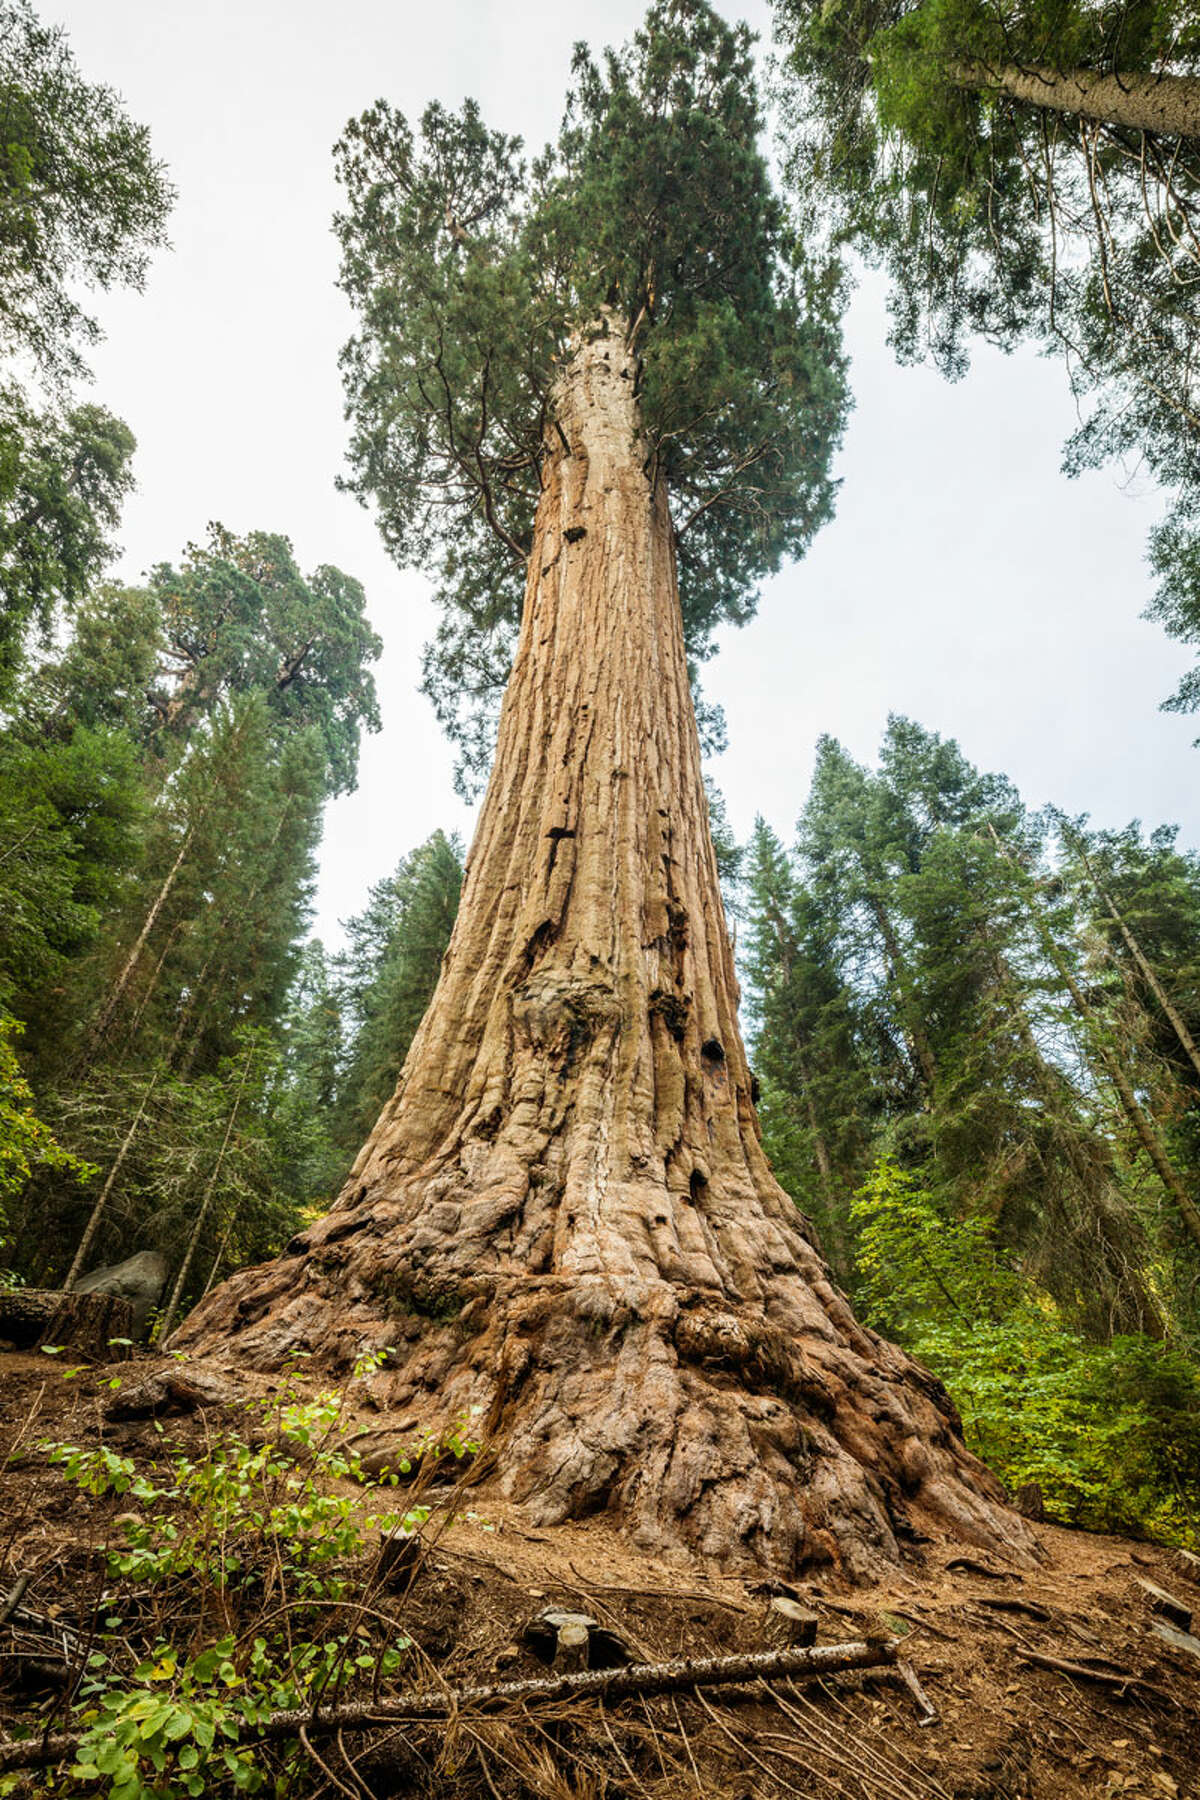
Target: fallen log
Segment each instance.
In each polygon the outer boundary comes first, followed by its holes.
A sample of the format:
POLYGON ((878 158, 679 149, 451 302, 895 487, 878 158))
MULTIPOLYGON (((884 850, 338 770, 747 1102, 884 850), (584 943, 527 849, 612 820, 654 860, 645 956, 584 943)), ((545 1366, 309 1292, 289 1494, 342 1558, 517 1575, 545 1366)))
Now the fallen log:
POLYGON ((128 1300, 112 1294, 67 1294, 57 1290, 19 1289, 0 1290, 0 1338, 8 1348, 26 1352, 40 1346, 70 1350, 72 1354, 103 1362, 126 1358, 133 1327, 133 1310, 128 1300))
MULTIPOLYGON (((781 1678, 820 1678, 845 1671, 895 1664, 900 1641, 893 1639, 785 1649, 712 1658, 679 1659, 464 1688, 406 1692, 370 1701, 342 1703, 316 1712, 306 1708, 278 1711, 246 1727, 241 1741, 296 1738, 302 1729, 309 1735, 367 1731, 404 1720, 440 1719, 472 1708, 552 1702, 601 1695, 606 1700, 781 1678)), ((86 1733, 62 1732, 24 1741, 0 1740, 0 1774, 27 1768, 52 1767, 76 1755, 86 1733)))

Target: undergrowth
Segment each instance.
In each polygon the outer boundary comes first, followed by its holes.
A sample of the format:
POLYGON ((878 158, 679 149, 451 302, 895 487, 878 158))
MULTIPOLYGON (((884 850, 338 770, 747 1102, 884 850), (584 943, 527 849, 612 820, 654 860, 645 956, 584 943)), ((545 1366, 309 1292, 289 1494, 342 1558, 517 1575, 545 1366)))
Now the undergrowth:
MULTIPOLYGON (((284 1797, 311 1786, 314 1754, 298 1735, 265 1742, 251 1733, 272 1713, 373 1696, 420 1654, 387 1604, 386 1571, 430 1510, 415 1503, 377 1512, 350 1483, 366 1480, 360 1456, 342 1426, 349 1390, 304 1398, 293 1372, 275 1397, 247 1403, 241 1427, 206 1440, 199 1455, 168 1445, 160 1423, 161 1454, 140 1462, 109 1447, 43 1442, 39 1447, 67 1483, 98 1504, 124 1504, 110 1523, 87 1635, 69 1634, 71 1677, 53 1725, 82 1733, 76 1758, 29 1789, 27 1776, 0 1776, 0 1794, 105 1795, 110 1800, 157 1800, 259 1793, 284 1797)), ((474 1453, 462 1421, 441 1438, 418 1441, 384 1480, 390 1489, 427 1467, 474 1453)), ((373 1355, 357 1365, 356 1378, 371 1374, 383 1358, 373 1355)), ((38 1736, 48 1724, 41 1716, 23 1735, 38 1736)))
POLYGON ((868 1320, 908 1348, 944 1382, 962 1415, 967 1443, 1013 1492, 1032 1484, 1040 1489, 1047 1515, 1066 1524, 1188 1546, 1200 1542, 1200 1381, 1193 1362, 1178 1345, 1127 1333, 1100 1344, 1073 1330, 1051 1298, 1000 1253, 991 1220, 947 1217, 914 1175, 884 1158, 853 1201, 862 1299, 868 1320))

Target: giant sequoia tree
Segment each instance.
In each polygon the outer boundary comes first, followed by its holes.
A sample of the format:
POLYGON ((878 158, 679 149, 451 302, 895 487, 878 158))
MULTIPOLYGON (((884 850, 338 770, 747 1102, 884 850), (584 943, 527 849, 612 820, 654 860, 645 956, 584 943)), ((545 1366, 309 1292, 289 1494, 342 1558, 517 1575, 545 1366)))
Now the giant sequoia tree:
POLYGON ((891 1557, 918 1518, 992 1541, 1017 1535, 987 1474, 963 1452, 945 1394, 924 1372, 856 1322, 761 1152, 707 814, 687 665, 718 621, 749 614, 756 577, 802 547, 830 508, 827 461, 842 420, 841 360, 824 285, 788 244, 760 155, 748 33, 725 26, 701 0, 663 0, 628 49, 598 65, 580 50, 565 126, 556 145, 526 170, 512 141, 487 133, 470 106, 457 119, 431 108, 416 135, 382 104, 351 127, 343 144, 345 281, 363 322, 346 358, 357 487, 376 501, 392 549, 441 566, 447 624, 430 666, 479 667, 507 656, 497 633, 525 596, 490 781, 441 978, 399 1081, 332 1212, 269 1265, 238 1274, 196 1311, 180 1341, 269 1366, 300 1351, 343 1368, 366 1346, 394 1346, 385 1401, 435 1429, 469 1409, 495 1453, 499 1488, 547 1522, 606 1508, 643 1546, 862 1568, 891 1557))

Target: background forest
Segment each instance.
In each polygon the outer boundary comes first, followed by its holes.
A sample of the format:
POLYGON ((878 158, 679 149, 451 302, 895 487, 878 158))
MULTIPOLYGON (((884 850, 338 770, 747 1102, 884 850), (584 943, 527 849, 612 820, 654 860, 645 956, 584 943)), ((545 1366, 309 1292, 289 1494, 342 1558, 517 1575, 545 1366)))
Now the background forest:
MULTIPOLYGON (((433 987, 457 908, 464 846, 439 830, 373 886, 335 951, 309 935, 324 808, 354 787, 363 737, 380 724, 373 675, 381 650, 359 582, 328 564, 303 572, 286 535, 203 524, 135 585, 112 578, 116 534, 132 478, 133 437, 84 387, 98 328, 79 294, 140 285, 166 231, 172 188, 143 131, 22 0, 0 2, 0 585, 0 1257, 5 1281, 54 1286, 147 1247, 172 1260, 160 1332, 229 1270, 271 1254, 335 1194, 393 1084, 433 987)), ((979 772, 956 742, 895 716, 871 768, 825 737, 791 842, 762 824, 739 845, 710 791, 770 1156, 860 1312, 948 1383, 970 1439, 1014 1492, 1035 1487, 1052 1517, 1190 1542, 1200 1531, 1200 862, 1167 823, 1105 831, 1052 810, 1030 811, 1006 775, 979 772)), ((1200 637, 1195 425, 1196 121, 1074 120, 1003 88, 985 13, 962 3, 889 10, 780 4, 782 106, 790 182, 800 213, 821 217, 822 254, 873 258, 891 282, 898 351, 961 374, 972 342, 1034 341, 1063 358, 1087 413, 1067 455, 1079 467, 1138 451, 1175 499, 1152 544, 1158 618, 1186 645, 1200 637)), ((1083 5, 1022 11, 1018 60, 1111 67, 1116 43, 1136 73, 1197 58, 1183 13, 1083 5)), ((487 587, 428 654, 426 684, 453 725, 460 701, 487 706, 505 672, 510 618, 487 587)), ((1189 675, 1170 704, 1194 709, 1200 689, 1189 675)), ((831 305, 841 274, 823 265, 831 305)))

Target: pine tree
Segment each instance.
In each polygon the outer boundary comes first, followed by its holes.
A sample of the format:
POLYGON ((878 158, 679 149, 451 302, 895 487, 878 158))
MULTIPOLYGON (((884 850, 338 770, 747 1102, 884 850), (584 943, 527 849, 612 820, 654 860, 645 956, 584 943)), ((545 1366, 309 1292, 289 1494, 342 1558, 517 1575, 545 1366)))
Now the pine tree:
POLYGON ((462 853, 457 841, 439 831, 401 860, 394 874, 372 888, 366 912, 347 924, 349 943, 340 976, 347 1022, 353 1031, 353 1043, 340 1086, 336 1131, 352 1157, 393 1093, 406 1056, 436 986, 457 913, 462 883, 462 853))
POLYGON ((841 975, 833 938, 812 891, 802 886, 782 845, 760 818, 750 844, 743 959, 755 1032, 753 1054, 762 1093, 759 1105, 764 1145, 776 1175, 813 1223, 841 1285, 852 1289, 855 1277, 850 1221, 851 1198, 867 1174, 882 1106, 881 1092, 870 1056, 867 1020, 841 975))
MULTIPOLYGON (((1044 878, 1044 823, 1027 815, 1009 782, 977 772, 956 746, 904 719, 891 720, 876 773, 856 765, 832 742, 822 744, 800 832, 800 880, 791 872, 789 953, 801 975, 774 998, 763 977, 760 946, 770 939, 770 909, 759 896, 750 906, 751 984, 767 995, 756 1055, 786 1098, 773 1106, 803 1108, 824 1144, 853 1147, 840 1186, 841 1257, 855 1256, 849 1199, 880 1152, 914 1172, 947 1220, 991 1219, 1007 1252, 1091 1334, 1164 1329, 1153 1250, 1141 1208, 1131 1200, 1110 1116, 1091 1071, 1096 1047, 1080 1037, 1082 1022, 1068 983, 1083 984, 1072 909, 1048 908, 1037 883, 1044 878)), ((808 1140, 810 1192, 815 1146, 808 1140)))
POLYGON ((43 1110, 63 1143, 93 1167, 78 1180, 35 1176, 11 1204, 18 1262, 44 1279, 75 1279, 91 1265, 152 1245, 194 1245, 180 1295, 199 1296, 198 1276, 235 1175, 246 1194, 230 1246, 260 1253, 292 1232, 309 1193, 272 1121, 285 1087, 278 1042, 307 922, 322 809, 329 794, 353 783, 360 730, 376 721, 369 665, 379 644, 364 622, 362 589, 332 568, 302 578, 285 539, 261 533, 238 540, 214 527, 207 546, 155 571, 147 589, 99 588, 80 611, 69 641, 23 681, 21 717, 0 738, 0 810, 11 812, 12 846, 0 871, 16 926, 0 959, 0 993, 26 1025, 26 1062, 43 1110), (241 1104, 220 1180, 209 1190, 204 1157, 229 1124, 221 1070, 235 1069, 249 1033, 262 1071, 241 1104), (254 1142, 259 1186, 238 1174, 254 1142), (280 1233, 272 1240, 261 1221, 273 1217, 280 1233))
POLYGON ((580 50, 562 136, 526 173, 510 140, 432 108, 417 134, 381 103, 343 141, 345 283, 362 324, 346 356, 356 486, 376 500, 391 549, 440 568, 444 603, 462 602, 450 643, 494 648, 496 612, 526 594, 493 766, 443 972, 398 1084, 327 1220, 299 1235, 279 1261, 234 1277, 193 1316, 176 1341, 249 1358, 276 1358, 302 1346, 328 1365, 347 1366, 365 1345, 397 1347, 387 1400, 434 1429, 475 1410, 503 1492, 544 1522, 605 1508, 641 1545, 798 1565, 834 1555, 852 1571, 898 1555, 894 1524, 911 1513, 994 1542, 1019 1540, 984 1473, 963 1456, 925 1374, 859 1328, 767 1166, 758 1138, 703 786, 687 666, 719 621, 749 614, 756 577, 802 548, 829 510, 828 455, 842 422, 841 360, 829 314, 836 290, 789 245, 761 156, 749 37, 696 0, 663 0, 627 49, 597 63, 580 50))

